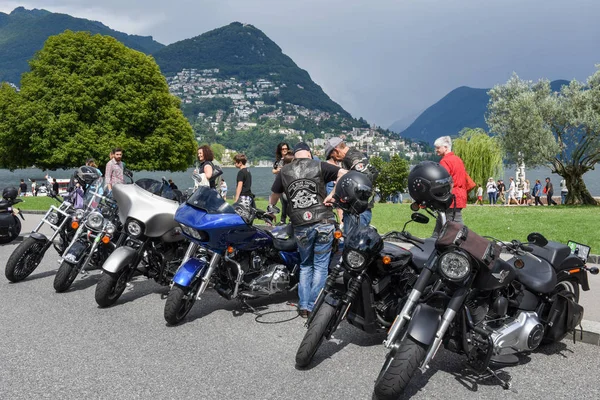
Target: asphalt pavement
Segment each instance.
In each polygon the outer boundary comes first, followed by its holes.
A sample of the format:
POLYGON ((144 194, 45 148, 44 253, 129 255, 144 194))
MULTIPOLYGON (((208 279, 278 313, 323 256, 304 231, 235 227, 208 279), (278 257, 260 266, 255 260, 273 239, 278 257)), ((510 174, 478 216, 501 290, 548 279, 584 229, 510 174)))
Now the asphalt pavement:
MULTIPOLYGON (((279 295, 268 299, 251 302, 262 313, 282 311, 265 315, 257 321, 255 315, 242 311, 236 302, 225 300, 210 289, 194 307, 183 325, 167 327, 162 316, 167 288, 139 277, 113 308, 99 309, 94 300, 94 289, 100 273, 95 271, 83 278, 79 277, 67 293, 57 294, 52 287, 58 256, 51 248, 38 269, 25 281, 13 285, 0 275, 0 399, 113 399, 178 398, 223 399, 371 399, 373 385, 386 353, 382 344, 384 335, 368 335, 344 323, 329 342, 323 343, 310 370, 299 371, 294 368, 295 352, 305 332, 301 318, 279 323, 296 315, 288 302, 296 302, 295 294, 279 295)), ((476 398, 497 399, 600 398, 600 388, 594 375, 600 368, 600 347, 566 340, 522 357, 522 365, 505 369, 499 376, 512 381, 513 391, 502 389, 493 378, 484 379, 472 376, 464 368, 464 357, 441 350, 424 376, 419 373, 409 386, 406 398, 423 399, 453 399, 476 398)), ((4 265, 17 244, 0 246, 0 265, 4 265)), ((590 283, 598 289, 600 283, 590 283)))

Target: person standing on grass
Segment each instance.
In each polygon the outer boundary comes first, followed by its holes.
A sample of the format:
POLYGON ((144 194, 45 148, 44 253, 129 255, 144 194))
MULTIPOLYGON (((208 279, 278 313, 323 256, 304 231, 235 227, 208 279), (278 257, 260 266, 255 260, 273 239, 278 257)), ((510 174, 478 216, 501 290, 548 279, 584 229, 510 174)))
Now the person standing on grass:
POLYGON ((507 206, 511 204, 511 200, 514 200, 517 204, 518 205, 520 204, 516 197, 515 198, 516 192, 516 187, 513 176, 508 179, 510 180, 509 187, 507 191, 506 199, 506 203, 503 205, 507 206))
POLYGON ((496 200, 497 186, 493 178, 490 177, 486 185, 486 191, 488 195, 489 203, 490 205, 494 205, 496 204, 496 200))
POLYGON ((220 193, 223 200, 226 200, 227 196, 227 192, 228 188, 225 180, 223 179, 222 178, 220 185, 220 193))
POLYGON ((568 196, 568 190, 565 179, 562 179, 560 182, 561 194, 561 204, 566 204, 567 194, 568 196))
MULTIPOLYGON (((453 218, 455 222, 463 223, 462 215, 462 211, 467 205, 467 173, 462 159, 454 154, 451 150, 452 144, 450 136, 444 136, 437 139, 434 143, 436 154, 442 157, 439 164, 447 170, 452 178, 454 183, 452 191, 454 198, 449 210, 449 220, 453 218)), ((442 227, 440 219, 438 217, 432 237, 437 237, 442 227)))
POLYGON ((523 187, 523 204, 529 206, 533 205, 531 203, 530 182, 529 179, 525 180, 523 187))
POLYGON ((545 178, 546 183, 545 188, 545 192, 547 196, 547 204, 548 206, 553 205, 557 205, 557 203, 552 199, 553 193, 553 185, 549 177, 545 178))
POLYGON ((241 169, 238 172, 236 180, 236 191, 234 199, 235 203, 240 203, 247 207, 250 206, 255 208, 254 195, 251 190, 252 180, 252 176, 246 166, 247 158, 244 154, 235 154, 234 159, 235 167, 241 169))
POLYGON ((23 197, 26 196, 27 190, 27 185, 24 181, 24 179, 21 179, 20 182, 19 186, 19 190, 18 194, 23 197))
POLYGON ((543 204, 541 201, 540 197, 542 193, 542 187, 541 183, 539 179, 536 179, 532 192, 535 202, 535 206, 543 206, 543 204))
MULTIPOLYGON (((279 174, 279 173, 285 164, 285 157, 289 155, 294 156, 290 152, 290 147, 288 143, 284 142, 280 142, 276 149, 276 159, 273 165, 272 173, 275 175, 279 174)), ((282 207, 281 214, 280 224, 285 224, 287 217, 287 208, 288 204, 287 202, 287 198, 284 194, 281 198, 282 207)))
POLYGON ((476 193, 477 199, 475 203, 473 204, 478 204, 478 203, 482 206, 483 206, 483 202, 482 198, 483 194, 483 189, 481 185, 482 184, 478 184, 476 193))
POLYGON ((505 194, 506 188, 505 184, 504 184, 503 180, 498 180, 497 189, 498 189, 497 198, 497 202, 498 204, 498 200, 503 204, 507 203, 506 202, 505 194))

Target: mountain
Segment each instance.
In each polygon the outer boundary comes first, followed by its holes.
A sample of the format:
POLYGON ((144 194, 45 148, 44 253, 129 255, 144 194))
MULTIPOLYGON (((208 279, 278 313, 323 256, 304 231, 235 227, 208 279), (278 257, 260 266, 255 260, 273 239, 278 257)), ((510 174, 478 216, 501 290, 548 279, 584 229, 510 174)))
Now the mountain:
POLYGON ((327 112, 338 112, 346 116, 350 116, 341 106, 333 101, 325 94, 320 86, 313 82, 308 72, 298 67, 291 58, 284 54, 279 46, 270 39, 260 30, 251 25, 235 22, 226 26, 210 31, 198 36, 171 44, 152 54, 166 76, 172 76, 185 69, 195 69, 199 70, 218 69, 218 75, 223 78, 235 78, 240 81, 262 79, 280 82, 279 92, 276 96, 277 100, 327 112))
POLYGON ((33 57, 35 53, 40 50, 48 37, 54 35, 62 33, 66 30, 79 31, 88 31, 94 34, 99 34, 111 36, 133 49, 149 54, 155 52, 165 46, 148 37, 127 34, 113 30, 99 22, 70 16, 65 14, 55 13, 39 9, 27 10, 22 7, 18 7, 9 14, 0 13, 0 81, 8 81, 19 85, 21 73, 30 70, 27 61, 33 57))
POLYGON ((424 109, 417 112, 414 112, 405 116, 391 124, 388 128, 389 130, 394 132, 399 133, 403 131, 411 125, 416 119, 424 110, 424 109))
MULTIPOLYGON (((407 128, 401 132, 401 136, 432 143, 439 137, 448 135, 453 136, 465 127, 489 129, 485 121, 485 115, 489 98, 487 92, 491 89, 477 89, 463 86, 453 90, 436 103, 428 108, 407 128)), ((551 82, 551 90, 558 91, 562 85, 570 83, 565 80, 556 80, 551 82)))

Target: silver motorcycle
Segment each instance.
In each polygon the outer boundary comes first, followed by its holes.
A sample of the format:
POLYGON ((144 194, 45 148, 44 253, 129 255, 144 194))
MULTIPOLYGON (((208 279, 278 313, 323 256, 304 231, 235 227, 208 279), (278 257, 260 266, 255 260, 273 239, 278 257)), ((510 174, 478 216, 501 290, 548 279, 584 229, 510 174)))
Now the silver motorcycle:
MULTIPOLYGON (((96 287, 95 300, 100 307, 107 307, 115 304, 124 291, 129 281, 138 274, 151 278, 162 285, 168 285, 187 253, 189 243, 182 234, 179 224, 173 220, 179 204, 180 194, 170 188, 165 179, 161 182, 151 179, 140 179, 132 185, 117 185, 113 187, 112 194, 118 205, 119 220, 123 225, 123 245, 115 250, 102 265, 103 273, 96 287)), ((196 247, 192 245, 189 252, 193 252, 196 247)))

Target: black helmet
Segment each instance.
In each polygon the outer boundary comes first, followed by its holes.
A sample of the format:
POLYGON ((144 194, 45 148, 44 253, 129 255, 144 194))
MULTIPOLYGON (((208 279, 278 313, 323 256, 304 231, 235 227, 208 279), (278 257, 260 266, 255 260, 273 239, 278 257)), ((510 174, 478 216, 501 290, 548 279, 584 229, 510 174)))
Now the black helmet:
POLYGON ((440 210, 446 210, 452 202, 452 192, 453 182, 452 178, 447 170, 439 164, 431 161, 423 161, 413 168, 408 177, 408 188, 411 197, 419 204, 440 210))
POLYGON ((2 197, 6 200, 12 200, 16 199, 18 195, 18 191, 17 188, 13 187, 8 187, 4 189, 2 193, 2 197))
POLYGON ((368 207, 370 199, 373 193, 372 183, 365 174, 355 171, 350 171, 337 181, 334 197, 339 208, 352 214, 359 214, 365 211, 368 207))
POLYGON ((76 177, 79 182, 81 186, 89 185, 99 178, 99 175, 97 169, 89 166, 83 166, 78 169, 76 173, 76 177))

